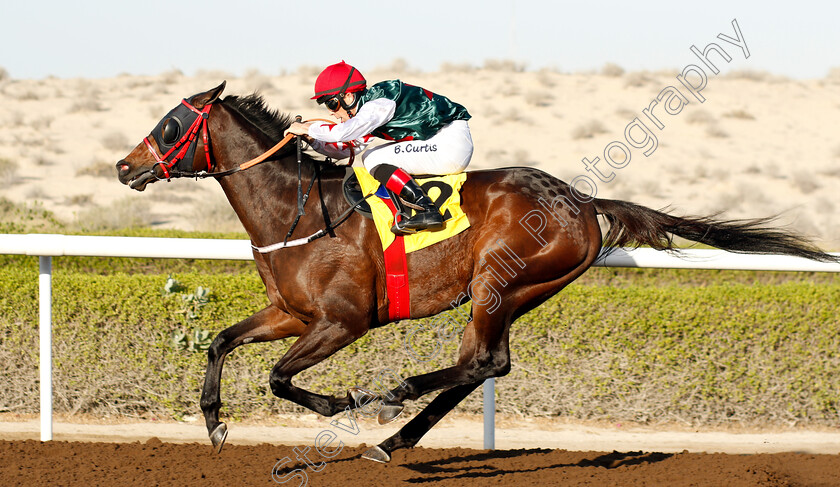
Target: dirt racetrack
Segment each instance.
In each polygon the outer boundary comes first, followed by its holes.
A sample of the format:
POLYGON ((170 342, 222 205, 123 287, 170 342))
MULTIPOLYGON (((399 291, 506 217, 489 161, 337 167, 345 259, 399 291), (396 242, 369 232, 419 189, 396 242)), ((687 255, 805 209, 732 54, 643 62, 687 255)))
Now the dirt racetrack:
POLYGON ((692 453, 600 452, 574 452, 562 450, 533 449, 488 451, 459 448, 442 449, 422 448, 396 451, 390 464, 380 464, 359 458, 365 447, 343 447, 333 458, 323 459, 311 445, 295 447, 268 445, 229 445, 217 456, 206 443, 172 444, 153 438, 143 443, 89 443, 56 441, 43 443, 35 440, 0 441, 0 485, 7 486, 234 486, 306 485, 315 486, 407 486, 411 485, 462 486, 512 485, 519 486, 775 486, 840 486, 840 456, 791 453, 745 455, 692 453))

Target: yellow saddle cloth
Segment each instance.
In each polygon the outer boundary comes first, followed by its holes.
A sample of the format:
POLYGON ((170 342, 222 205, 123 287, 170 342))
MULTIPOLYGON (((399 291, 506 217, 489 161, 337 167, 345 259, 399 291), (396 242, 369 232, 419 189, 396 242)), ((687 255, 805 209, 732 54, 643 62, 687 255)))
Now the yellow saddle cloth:
MULTIPOLYGON (((444 216, 444 228, 436 231, 424 231, 404 236, 405 252, 408 253, 424 248, 458 234, 470 226, 468 218, 460 207, 460 190, 467 177, 466 173, 418 179, 418 183, 435 203, 444 216)), ((378 196, 367 199, 384 250, 388 248, 397 236, 390 231, 394 221, 394 217, 388 206, 378 196)), ((366 195, 376 191, 380 184, 364 167, 353 167, 354 171, 361 187, 362 193, 366 195)))

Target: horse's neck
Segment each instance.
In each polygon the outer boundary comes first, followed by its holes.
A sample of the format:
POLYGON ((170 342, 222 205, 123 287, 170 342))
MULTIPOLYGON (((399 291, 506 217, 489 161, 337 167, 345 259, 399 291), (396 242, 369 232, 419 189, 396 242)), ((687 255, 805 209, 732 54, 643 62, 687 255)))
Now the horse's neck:
POLYGON ((282 165, 292 168, 294 161, 284 160, 263 162, 265 167, 257 166, 220 179, 220 184, 230 203, 252 240, 260 245, 268 245, 282 239, 295 218, 297 211, 297 184, 296 171, 294 176, 269 165, 282 165))
MULTIPOLYGON (((280 232, 277 228, 284 227, 283 236, 294 219, 297 211, 297 169, 293 153, 276 160, 269 160, 247 169, 219 179, 220 184, 234 210, 253 241, 263 245, 264 241, 276 239, 280 232)), ((247 131, 238 128, 229 133, 222 139, 221 134, 213 141, 215 154, 219 171, 230 169, 248 160, 261 154, 271 146, 266 142, 247 137, 247 131)))
MULTIPOLYGON (((282 241, 297 216, 298 167, 294 151, 284 147, 277 153, 282 154, 242 171, 219 179, 220 184, 233 208, 254 243, 258 245, 268 245, 282 241)), ((235 114, 225 110, 218 116, 216 128, 218 136, 212 141, 219 171, 231 169, 244 162, 260 155, 273 146, 274 142, 263 137, 262 133, 235 114)), ((320 206, 312 205, 307 205, 306 217, 302 217, 294 235, 296 239, 306 231, 314 232, 323 225, 324 220, 320 206)), ((316 176, 314 162, 304 157, 301 177, 304 192, 316 176)), ((315 182, 311 199, 315 199, 319 184, 315 182)))

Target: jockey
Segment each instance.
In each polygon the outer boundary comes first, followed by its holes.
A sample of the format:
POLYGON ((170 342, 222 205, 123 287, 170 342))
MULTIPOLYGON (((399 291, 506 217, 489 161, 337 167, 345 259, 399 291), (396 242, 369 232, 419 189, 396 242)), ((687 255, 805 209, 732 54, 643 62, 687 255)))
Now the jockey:
POLYGON ((467 120, 471 117, 464 107, 430 91, 397 80, 383 81, 368 87, 364 76, 352 66, 342 61, 323 70, 316 80, 313 99, 327 107, 340 123, 332 125, 323 122, 293 123, 287 133, 304 136, 314 150, 336 159, 349 157, 352 149, 359 153, 364 150, 372 137, 376 136, 390 142, 365 151, 362 156, 363 164, 373 177, 404 201, 394 203, 401 209, 402 217, 391 230, 398 235, 410 234, 420 230, 443 228, 443 219, 439 210, 411 175, 424 174, 455 174, 464 171, 470 161, 473 151, 473 145, 467 120), (411 216, 404 206, 416 209, 415 215, 411 216))

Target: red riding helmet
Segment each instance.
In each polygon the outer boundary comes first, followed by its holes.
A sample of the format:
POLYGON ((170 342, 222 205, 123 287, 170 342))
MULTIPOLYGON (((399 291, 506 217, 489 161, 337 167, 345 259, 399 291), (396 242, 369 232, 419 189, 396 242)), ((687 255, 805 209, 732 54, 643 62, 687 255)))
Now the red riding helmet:
POLYGON ((316 80, 314 89, 315 95, 311 99, 315 100, 326 95, 332 95, 362 91, 366 88, 366 81, 363 75, 351 65, 342 61, 339 63, 331 65, 324 69, 319 75, 316 80))

